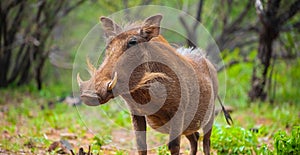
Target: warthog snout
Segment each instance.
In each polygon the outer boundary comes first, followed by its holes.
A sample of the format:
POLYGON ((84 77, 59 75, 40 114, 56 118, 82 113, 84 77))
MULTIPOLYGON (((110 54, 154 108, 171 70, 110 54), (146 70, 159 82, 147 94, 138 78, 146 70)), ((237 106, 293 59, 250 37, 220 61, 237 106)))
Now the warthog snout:
POLYGON ((89 106, 98 106, 98 105, 106 103, 109 100, 114 97, 112 91, 115 86, 116 86, 117 82, 117 72, 114 72, 114 75, 112 79, 110 81, 109 79, 104 77, 100 82, 95 82, 95 75, 96 70, 89 61, 90 60, 87 60, 88 68, 89 66, 89 71, 91 75, 92 76, 90 80, 84 81, 81 79, 79 73, 77 75, 77 81, 80 88, 80 96, 84 103, 89 106))

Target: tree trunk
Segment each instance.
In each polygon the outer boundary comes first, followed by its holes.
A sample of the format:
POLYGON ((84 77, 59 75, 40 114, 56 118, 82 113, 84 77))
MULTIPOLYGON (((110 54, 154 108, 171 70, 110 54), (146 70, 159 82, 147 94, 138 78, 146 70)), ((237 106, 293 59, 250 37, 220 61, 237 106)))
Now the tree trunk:
POLYGON ((272 56, 272 52, 273 52, 272 48, 273 42, 278 36, 278 28, 276 28, 277 24, 276 25, 277 21, 270 21, 266 23, 264 23, 259 35, 259 42, 258 49, 257 62, 253 68, 253 72, 251 82, 251 89, 248 94, 251 101, 254 101, 258 99, 264 101, 267 97, 267 93, 265 89, 266 88, 267 78, 269 68, 272 56))
POLYGON ((6 87, 11 84, 21 85, 28 84, 31 79, 35 78, 39 90, 42 88, 42 70, 49 53, 47 49, 48 47, 46 44, 51 32, 59 20, 65 16, 71 11, 87 0, 67 1, 61 1, 57 2, 53 1, 44 1, 38 2, 26 0, 17 0, 13 1, 1 1, 0 6, 0 45, 0 87, 6 87), (29 5, 33 7, 25 7, 29 5))

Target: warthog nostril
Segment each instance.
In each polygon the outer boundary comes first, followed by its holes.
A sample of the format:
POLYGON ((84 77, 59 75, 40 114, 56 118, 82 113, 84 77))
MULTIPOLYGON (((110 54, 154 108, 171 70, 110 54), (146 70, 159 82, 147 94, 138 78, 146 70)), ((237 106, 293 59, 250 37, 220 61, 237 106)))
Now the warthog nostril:
POLYGON ((102 100, 95 92, 90 90, 85 90, 87 91, 83 91, 80 97, 81 97, 81 98, 86 105, 92 106, 96 106, 100 104, 99 100, 100 101, 102 100))
POLYGON ((96 98, 100 98, 95 92, 90 90, 85 90, 87 91, 83 91, 81 95, 81 97, 85 97, 96 98))

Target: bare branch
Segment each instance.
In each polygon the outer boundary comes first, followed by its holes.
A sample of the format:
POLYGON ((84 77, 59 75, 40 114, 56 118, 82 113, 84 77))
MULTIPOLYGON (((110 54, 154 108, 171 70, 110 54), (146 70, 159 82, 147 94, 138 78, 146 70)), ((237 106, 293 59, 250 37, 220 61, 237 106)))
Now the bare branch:
POLYGON ((11 29, 7 30, 10 32, 8 32, 9 34, 9 39, 8 39, 11 43, 13 39, 13 38, 21 25, 20 23, 21 23, 23 15, 24 9, 24 7, 25 3, 21 3, 23 4, 20 4, 17 14, 13 20, 13 22, 11 26, 11 29))
POLYGON ((87 0, 81 0, 77 2, 73 5, 69 7, 64 11, 64 15, 66 15, 71 11, 79 6, 84 2, 87 0))
POLYGON ((267 12, 266 10, 267 14, 269 14, 277 15, 277 14, 280 4, 281 0, 269 0, 268 3, 267 8, 267 12))
POLYGON ((201 17, 203 5, 204 0, 199 0, 197 12, 196 16, 196 20, 199 22, 195 22, 193 28, 195 31, 197 27, 200 21, 201 22, 202 21, 201 17))
POLYGON ((46 3, 46 1, 42 1, 40 5, 39 6, 36 18, 36 22, 38 23, 40 19, 42 12, 43 9, 46 3))
POLYGON ((289 25, 281 27, 280 31, 282 32, 286 32, 291 31, 294 29, 300 30, 300 21, 296 22, 292 24, 289 24, 289 25))
POLYGON ((127 21, 130 21, 130 17, 129 19, 130 14, 130 10, 127 8, 129 8, 128 4, 128 0, 122 0, 123 4, 125 10, 124 11, 125 15, 124 13, 124 19, 125 17, 127 21))
POLYGON ((153 0, 143 0, 140 5, 149 5, 152 1, 153 0))
POLYGON ((250 45, 256 43, 258 40, 259 39, 254 37, 252 38, 251 38, 243 42, 237 43, 233 46, 236 48, 241 48, 247 45, 250 45))
POLYGON ((245 5, 243 10, 235 20, 228 24, 223 27, 223 29, 221 33, 217 38, 216 41, 219 46, 220 50, 222 50, 226 48, 231 48, 235 46, 239 46, 241 47, 246 45, 247 44, 251 44, 255 41, 246 41, 245 44, 240 44, 238 39, 237 41, 236 39, 237 37, 235 36, 241 36, 241 34, 244 34, 249 35, 249 33, 254 32, 258 33, 259 31, 257 22, 254 24, 250 24, 246 25, 242 24, 242 21, 246 19, 246 15, 251 11, 251 7, 253 4, 253 0, 249 0, 247 4, 245 5))
POLYGON ((179 17, 179 21, 180 21, 184 28, 187 32, 187 35, 190 36, 191 34, 190 28, 189 27, 185 21, 183 15, 180 15, 179 17))
POLYGON ((230 31, 230 29, 232 29, 236 27, 237 27, 237 25, 241 23, 246 15, 247 15, 251 7, 252 1, 253 0, 249 0, 243 11, 230 25, 225 28, 225 29, 230 31))
MULTIPOLYGON (((134 15, 136 19, 139 19, 141 16, 140 12, 144 11, 143 10, 143 7, 139 7, 134 15)), ((147 5, 148 5, 153 1, 151 0, 142 0, 140 4, 140 6, 147 5)))
MULTIPOLYGON (((60 18, 59 16, 64 16, 64 15, 68 14, 65 12, 69 9, 64 9, 63 6, 68 2, 66 1, 58 1, 54 6, 54 13, 52 10, 51 13, 60 15, 58 16, 57 16, 53 17, 56 18, 60 18), (63 12, 62 15, 58 14, 61 10, 63 12)), ((49 5, 50 5, 50 3, 46 4, 49 5)))
POLYGON ((280 26, 281 25, 282 25, 295 15, 297 13, 300 11, 300 0, 297 0, 292 4, 291 5, 288 10, 287 10, 283 13, 278 16, 280 26))
POLYGON ((242 59, 244 60, 233 60, 229 62, 229 63, 224 65, 217 69, 217 72, 219 72, 225 69, 225 68, 229 68, 237 64, 242 63, 252 63, 254 62, 246 58, 242 59))
MULTIPOLYGON (((183 14, 182 13, 179 17, 179 19, 181 23, 185 29, 187 33, 188 38, 187 41, 188 46, 192 47, 196 47, 197 41, 197 37, 195 33, 198 26, 199 26, 199 22, 201 22, 201 17, 203 4, 204 0, 199 0, 196 16, 196 21, 193 22, 191 26, 193 27, 189 27, 185 21, 183 16, 185 15, 183 14)), ((183 6, 183 11, 186 12, 187 12, 188 8, 187 5, 187 1, 183 6)))
POLYGON ((184 28, 188 30, 189 28, 187 24, 183 18, 182 14, 181 16, 180 14, 179 19, 182 24, 184 28))
POLYGON ((122 0, 124 8, 125 9, 129 8, 128 7, 128 0, 122 0))
POLYGON ((25 2, 21 0, 15 0, 9 4, 7 5, 9 6, 3 8, 7 8, 3 11, 5 12, 9 12, 8 11, 22 2, 25 2))
MULTIPOLYGON (((189 47, 197 47, 197 39, 195 33, 192 32, 196 31, 190 28, 189 27, 185 21, 183 15, 183 14, 179 16, 179 19, 181 23, 185 29, 187 33, 188 38, 186 39, 188 40, 186 40, 189 47)), ((199 23, 197 20, 196 23, 199 23)))
POLYGON ((200 23, 202 19, 201 18, 202 11, 204 0, 199 0, 198 7, 197 11, 196 18, 200 23))
POLYGON ((188 4, 189 2, 187 1, 183 1, 182 10, 182 11, 187 13, 188 11, 188 4))

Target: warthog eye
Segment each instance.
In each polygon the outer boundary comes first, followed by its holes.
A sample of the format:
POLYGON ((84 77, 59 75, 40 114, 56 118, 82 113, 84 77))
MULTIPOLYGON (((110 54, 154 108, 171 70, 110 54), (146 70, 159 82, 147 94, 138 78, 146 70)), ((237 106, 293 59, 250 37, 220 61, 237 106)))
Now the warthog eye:
POLYGON ((131 37, 127 44, 127 48, 129 48, 137 44, 138 42, 137 38, 136 37, 132 37, 132 39, 131 37))

